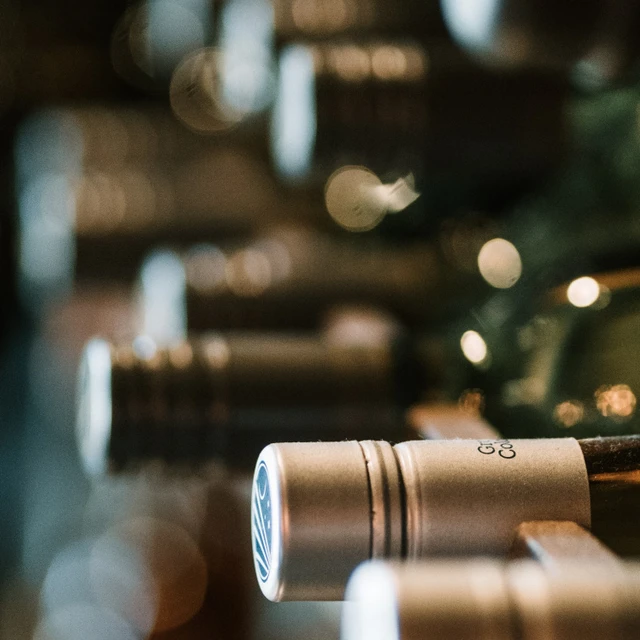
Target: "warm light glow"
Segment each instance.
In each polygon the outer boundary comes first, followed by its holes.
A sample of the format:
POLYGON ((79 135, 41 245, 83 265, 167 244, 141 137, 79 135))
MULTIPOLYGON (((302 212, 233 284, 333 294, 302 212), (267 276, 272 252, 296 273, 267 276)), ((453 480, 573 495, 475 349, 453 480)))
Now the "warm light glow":
POLYGON ((345 166, 334 172, 328 179, 325 189, 325 204, 330 215, 340 226, 352 231, 367 231, 378 225, 387 213, 396 213, 405 209, 421 195, 414 189, 414 182, 411 174, 391 184, 383 184, 376 174, 364 167, 358 166, 345 166))
POLYGON ((461 336, 460 344, 464 355, 472 364, 482 364, 486 362, 488 355, 488 349, 486 343, 480 334, 475 331, 467 331, 461 336))
POLYGON ((170 182, 160 174, 152 174, 153 182, 149 178, 149 171, 130 170, 108 173, 97 171, 87 172, 83 176, 73 180, 74 189, 72 194, 75 214, 75 226, 77 234, 91 236, 111 234, 116 230, 123 231, 136 230, 165 222, 164 218, 171 214, 175 206, 170 182))
POLYGON ((493 287, 503 289, 509 288, 516 284, 522 274, 522 264, 519 252, 513 244, 506 240, 499 238, 494 238, 483 245, 478 255, 478 267, 483 278, 493 287))
POLYGON ((272 284, 272 271, 269 259, 263 252, 252 249, 239 250, 230 257, 226 264, 225 272, 227 285, 231 291, 240 296, 256 296, 260 294, 272 284))
POLYGON ((485 404, 485 397, 483 392, 479 389, 466 389, 460 396, 458 402, 458 406, 462 412, 474 416, 481 416, 484 410, 485 404))
POLYGON ((203 350, 208 363, 211 367, 220 369, 225 367, 228 363, 230 359, 230 350, 226 341, 221 337, 213 337, 206 340, 203 345, 203 350))
POLYGON ((598 411, 605 417, 615 418, 624 420, 630 418, 635 412, 637 400, 635 395, 628 385, 624 384, 616 385, 604 385, 598 388, 594 394, 598 411))
POLYGON ((189 620, 198 612, 203 602, 207 581, 206 561, 190 534, 181 526, 174 522, 154 517, 141 516, 128 519, 113 526, 94 543, 90 559, 90 577, 92 590, 98 602, 105 608, 115 612, 142 632, 147 633, 151 630, 159 632, 177 627, 189 620))
POLYGON ((346 166, 333 173, 328 180, 325 190, 325 204, 330 215, 340 226, 353 231, 367 231, 378 225, 386 214, 386 207, 382 198, 376 196, 376 189, 382 186, 382 182, 375 174, 364 167, 346 166))
POLYGON ((407 68, 407 58, 400 47, 390 46, 382 46, 374 49, 371 58, 371 63, 373 74, 381 80, 388 80, 401 78, 405 75, 407 68))
POLYGON ((135 366, 136 360, 132 349, 128 346, 115 346, 113 350, 113 362, 119 367, 125 369, 129 369, 135 366))
MULTIPOLYGON (((292 266, 292 258, 290 250, 286 243, 274 238, 268 238, 256 244, 256 249, 268 257, 271 269, 272 280, 274 283, 283 281, 291 276, 292 266)), ((294 231, 291 235, 283 232, 284 237, 288 235, 291 242, 291 246, 301 246, 308 243, 309 239, 302 234, 298 234, 294 231)))
POLYGON ((355 8, 344 0, 293 0, 290 4, 291 17, 297 29, 303 32, 316 35, 325 35, 342 31, 351 23, 353 16, 349 16, 355 8))
POLYGON ((600 295, 600 287, 597 281, 590 277, 586 276, 577 279, 570 283, 567 290, 567 297, 570 303, 575 306, 580 308, 587 307, 595 303, 598 299, 600 295))
POLYGON ((405 47, 404 52, 407 66, 404 76, 404 80, 409 80, 420 81, 424 79, 430 67, 430 59, 425 51, 420 47, 415 46, 413 47, 405 47))
POLYGON ((570 400, 558 404, 554 410, 553 416, 555 421, 561 426, 567 428, 573 427, 584 419, 584 406, 580 401, 570 400))
POLYGON ((224 99, 222 82, 220 75, 224 67, 224 61, 218 51, 212 48, 203 48, 187 56, 177 67, 172 76, 170 86, 170 101, 173 112, 186 126, 197 132, 210 134, 223 132, 236 125, 246 115, 242 111, 233 107, 224 99))
POLYGON ((354 46, 343 46, 330 49, 330 59, 336 74, 341 78, 347 81, 356 82, 363 81, 369 77, 371 72, 371 62, 370 57, 366 50, 360 47, 354 46))
POLYGON ((329 343, 347 345, 361 345, 378 346, 387 344, 398 335, 399 327, 396 321, 389 315, 377 309, 360 306, 339 306, 328 313, 323 335, 329 343))
POLYGON ((193 362, 193 350, 189 343, 185 342, 170 348, 169 353, 169 360, 173 366, 179 369, 185 369, 193 362))
POLYGON ((218 248, 213 245, 200 245, 193 248, 185 255, 184 262, 188 286, 199 292, 206 293, 211 293, 221 288, 225 283, 225 278, 226 258, 223 252, 218 248))

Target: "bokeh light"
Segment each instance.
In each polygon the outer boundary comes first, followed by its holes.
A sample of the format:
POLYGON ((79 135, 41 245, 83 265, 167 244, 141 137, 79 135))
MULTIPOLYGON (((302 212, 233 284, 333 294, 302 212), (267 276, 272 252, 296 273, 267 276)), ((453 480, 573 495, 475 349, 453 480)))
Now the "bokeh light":
POLYGON ((405 209, 419 197, 414 187, 412 174, 391 184, 383 184, 376 174, 364 167, 358 166, 347 166, 339 169, 331 175, 327 182, 325 190, 325 205, 332 218, 341 226, 348 230, 361 232, 370 230, 379 224, 388 213, 396 213, 405 209))
POLYGON ((484 393, 481 389, 477 389, 467 389, 462 392, 458 400, 458 408, 464 413, 473 416, 480 416, 483 414, 485 406, 485 397, 484 393))
POLYGON ((98 606, 85 604, 75 604, 55 611, 46 616, 38 625, 33 636, 33 640, 86 640, 90 638, 94 640, 142 640, 140 634, 128 623, 114 612, 98 606))
POLYGON ((635 412, 636 408, 637 400, 635 395, 628 385, 624 384, 618 384, 614 385, 604 385, 598 388, 594 395, 598 411, 605 417, 612 418, 617 421, 624 421, 630 419, 635 412))
POLYGON ((158 346, 155 340, 151 336, 144 334, 135 337, 132 343, 133 353, 139 358, 148 362, 152 360, 157 354, 158 350, 158 346))
POLYGON ((464 332, 460 340, 461 348, 465 357, 473 364, 480 365, 487 363, 489 354, 488 348, 486 342, 478 332, 471 330, 464 332))
POLYGON ((264 252, 254 249, 244 249, 232 254, 226 264, 225 272, 227 285, 232 292, 240 296, 258 296, 271 285, 273 280, 271 264, 269 258, 264 252))
POLYGON ((225 284, 225 272, 227 259, 223 251, 214 245, 206 245, 202 244, 192 248, 188 251, 184 258, 184 263, 187 282, 188 286, 201 293, 212 293, 217 290, 223 288, 225 284))
POLYGON ((169 345, 187 338, 187 320, 184 302, 186 293, 185 269, 182 262, 177 254, 168 250, 157 250, 148 257, 143 263, 140 274, 139 310, 140 316, 140 329, 142 333, 147 335, 160 345, 169 345))
POLYGON ((273 100, 275 85, 274 56, 274 8, 271 0, 227 0, 222 5, 220 16, 219 46, 224 53, 221 62, 221 94, 223 101, 233 109, 246 115, 260 112, 267 108, 273 100))
POLYGON ((317 130, 315 94, 315 61, 313 53, 309 47, 292 45, 285 48, 280 56, 278 86, 271 121, 271 145, 275 166, 280 175, 289 180, 296 180, 306 177, 310 171, 317 130))
POLYGON ((192 130, 204 134, 212 134, 224 132, 238 124, 245 115, 243 111, 235 108, 224 99, 222 82, 220 74, 224 64, 221 53, 213 48, 204 48, 194 52, 183 59, 172 75, 170 86, 170 103, 175 116, 192 130))
POLYGON ((362 345, 377 346, 389 344, 391 340, 399 334, 401 330, 397 322, 392 316, 377 309, 361 306, 341 306, 333 309, 328 313, 323 334, 326 339, 332 344, 351 345, 362 345))
POLYGON ((178 344, 171 347, 168 352, 168 356, 169 360, 173 366, 179 369, 184 369, 190 366, 193 361, 193 350, 191 346, 187 341, 182 343, 178 344))
POLYGON ((510 288, 516 284, 522 273, 522 264, 519 252, 513 244, 503 238, 494 238, 484 244, 478 255, 478 267, 483 278, 493 287, 503 289, 510 288))
POLYGON ((231 353, 228 344, 224 338, 211 336, 205 339, 203 345, 203 350, 208 363, 213 368, 225 369, 229 361, 231 353))
POLYGON ((330 215, 339 225, 349 230, 366 231, 375 227, 386 216, 386 207, 382 199, 374 196, 375 190, 382 185, 380 179, 372 172, 363 167, 343 167, 337 171, 329 178, 325 192, 325 204, 330 215))
POLYGON ((585 413, 585 409, 582 402, 575 400, 568 400, 558 404, 554 409, 553 416, 555 422, 562 427, 566 428, 570 428, 576 425, 583 420, 585 413))
POLYGON ((207 572, 205 560, 193 539, 183 528, 172 522, 157 518, 137 517, 116 524, 96 541, 91 556, 91 578, 92 586, 98 600, 103 606, 116 612, 142 632, 153 630, 157 632, 174 628, 186 622, 198 612, 203 602, 207 584, 207 572))
POLYGON ((570 303, 575 306, 581 308, 587 307, 593 305, 599 298, 601 291, 600 286, 594 278, 586 276, 574 280, 570 283, 567 289, 567 297, 570 303))

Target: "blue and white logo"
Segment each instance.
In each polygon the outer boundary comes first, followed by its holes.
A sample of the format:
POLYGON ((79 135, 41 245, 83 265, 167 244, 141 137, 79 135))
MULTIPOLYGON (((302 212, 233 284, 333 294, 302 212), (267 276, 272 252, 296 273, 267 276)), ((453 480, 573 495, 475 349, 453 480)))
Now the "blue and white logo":
POLYGON ((254 552, 254 558, 257 572, 262 582, 266 581, 270 575, 271 564, 272 528, 271 499, 266 464, 261 461, 256 475, 253 495, 252 512, 252 532, 254 552))

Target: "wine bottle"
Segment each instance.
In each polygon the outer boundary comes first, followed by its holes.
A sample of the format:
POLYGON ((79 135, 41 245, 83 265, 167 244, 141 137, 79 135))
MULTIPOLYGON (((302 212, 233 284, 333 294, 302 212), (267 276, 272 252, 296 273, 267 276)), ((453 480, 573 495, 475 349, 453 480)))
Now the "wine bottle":
POLYGON ((639 52, 637 40, 634 35, 640 22, 640 15, 634 2, 605 3, 592 1, 582 3, 579 10, 554 2, 537 2, 534 8, 523 3, 495 1, 469 6, 462 0, 443 0, 442 5, 443 18, 452 36, 463 48, 489 64, 520 68, 540 67, 563 70, 588 87, 601 87, 625 75, 637 63, 639 52))
POLYGON ((81 457, 87 471, 96 474, 130 468, 152 459, 185 464, 220 459, 252 468, 261 449, 271 440, 312 440, 374 435, 399 441, 408 438, 401 413, 420 398, 425 379, 424 366, 399 342, 391 340, 378 344, 342 344, 312 335, 219 333, 160 349, 147 335, 123 344, 111 344, 102 339, 93 339, 85 348, 79 373, 77 429, 81 457))
POLYGON ((456 560, 409 564, 370 562, 358 567, 349 583, 343 614, 342 640, 425 640, 451 638, 458 640, 531 640, 544 637, 549 640, 597 639, 602 640, 632 640, 640 635, 640 563, 604 567, 596 562, 567 562, 550 571, 534 561, 521 561, 508 564, 488 559, 456 560))
MULTIPOLYGON (((272 115, 271 152, 278 175, 289 183, 301 186, 323 186, 330 176, 347 165, 362 165, 385 181, 412 175, 416 191, 422 194, 417 204, 431 212, 430 221, 459 207, 473 206, 495 211, 510 204, 515 196, 557 167, 564 154, 566 126, 564 112, 566 86, 552 75, 541 73, 512 74, 489 71, 473 64, 448 43, 426 47, 408 40, 371 40, 338 42, 304 43, 287 46, 280 54, 277 95, 272 115)), ((362 201, 361 210, 371 203, 362 201)))
POLYGON ((278 230, 227 249, 211 244, 199 244, 182 253, 165 250, 155 252, 143 264, 139 281, 141 330, 162 343, 185 339, 189 333, 216 330, 308 330, 320 328, 324 315, 333 307, 344 305, 368 305, 389 313, 409 327, 422 329, 428 323, 452 313, 452 307, 446 301, 456 299, 452 294, 472 296, 484 290, 473 277, 464 277, 447 268, 434 245, 419 243, 401 247, 376 243, 341 241, 297 227, 278 230))
POLYGON ((359 562, 371 558, 410 558, 476 554, 505 555, 510 547, 516 527, 525 520, 569 520, 590 528, 616 551, 629 551, 640 532, 640 515, 633 505, 640 497, 640 435, 581 440, 571 438, 528 440, 493 439, 407 442, 392 446, 388 442, 276 443, 264 449, 256 465, 253 493, 252 535, 256 572, 262 592, 271 600, 342 599, 347 577, 359 562))
POLYGON ((131 342, 111 343, 96 337, 85 346, 79 373, 77 431, 80 454, 86 470, 93 474, 131 470, 153 460, 193 468, 214 459, 251 473, 260 450, 273 440, 324 440, 375 434, 397 441, 413 438, 438 439, 462 437, 495 438, 498 433, 472 408, 446 401, 439 377, 440 366, 437 352, 424 350, 419 356, 401 336, 375 337, 370 343, 329 331, 321 335, 253 333, 210 334, 161 348, 146 335, 131 342), (429 404, 414 404, 426 398, 429 404))
POLYGON ((18 273, 21 292, 30 307, 39 311, 45 302, 67 293, 79 282, 132 282, 146 254, 156 245, 169 242, 178 247, 204 240, 217 241, 252 234, 272 223, 295 219, 299 223, 315 224, 319 220, 318 209, 280 190, 264 162, 234 144, 220 144, 214 149, 175 122, 168 113, 96 108, 83 110, 63 109, 41 113, 25 124, 16 141, 19 238, 18 273))

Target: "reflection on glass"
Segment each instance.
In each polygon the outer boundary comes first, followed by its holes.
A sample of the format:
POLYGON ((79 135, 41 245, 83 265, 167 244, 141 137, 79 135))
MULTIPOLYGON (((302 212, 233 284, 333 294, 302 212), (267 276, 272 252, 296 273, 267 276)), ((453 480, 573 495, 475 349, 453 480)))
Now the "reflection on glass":
POLYGON ((501 3, 497 0, 449 0, 442 3, 442 10, 448 26, 454 36, 458 39, 460 43, 472 50, 481 50, 485 47, 492 37, 496 37, 497 22, 501 3))
POLYGON ((186 314, 181 303, 185 295, 186 285, 186 278, 182 262, 177 254, 171 251, 162 251, 158 250, 144 261, 140 274, 141 284, 144 294, 140 294, 140 303, 141 325, 145 333, 161 345, 171 345, 186 338, 187 330, 187 323, 186 314))
POLYGON ((20 272, 23 289, 27 292, 42 290, 48 295, 66 292, 72 285, 75 263, 75 247, 73 206, 74 202, 72 184, 67 176, 55 174, 45 174, 30 181, 25 187, 19 197, 20 253, 20 272))
POLYGON ((315 90, 315 63, 313 51, 304 46, 290 46, 281 54, 279 65, 278 90, 271 121, 271 135, 274 160, 278 172, 287 179, 296 179, 306 176, 310 170, 316 138, 316 113, 315 90))
POLYGON ((211 6, 207 0, 148 0, 130 7, 121 20, 116 30, 117 36, 112 43, 112 58, 117 71, 123 72, 122 59, 130 59, 139 70, 149 78, 163 80, 167 78, 182 58, 192 52, 206 45, 211 17, 211 6))
POLYGON ((275 80, 274 75, 273 8, 270 0, 228 0, 222 5, 219 43, 220 49, 223 53, 220 72, 221 78, 221 97, 233 109, 247 115, 262 111, 269 106, 273 98, 275 80))
POLYGON ((424 93, 426 89, 425 76, 430 62, 424 49, 416 45, 384 42, 367 43, 317 43, 291 45, 283 49, 279 61, 278 89, 271 124, 271 150, 278 175, 289 181, 324 181, 331 172, 348 163, 373 165, 376 171, 390 172, 394 177, 411 172, 417 175, 422 168, 423 149, 419 142, 424 133, 427 105, 424 93))

